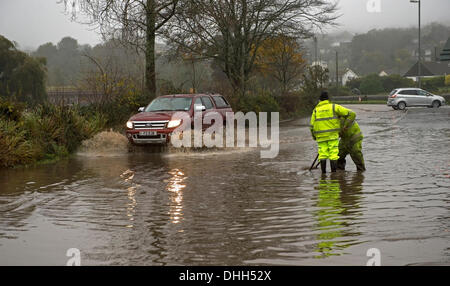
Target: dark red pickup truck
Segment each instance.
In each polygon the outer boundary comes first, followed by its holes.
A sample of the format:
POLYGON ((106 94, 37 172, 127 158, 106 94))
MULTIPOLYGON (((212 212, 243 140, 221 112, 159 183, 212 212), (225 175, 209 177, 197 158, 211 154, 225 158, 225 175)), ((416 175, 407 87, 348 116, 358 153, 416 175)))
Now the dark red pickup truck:
POLYGON ((171 133, 181 124, 181 120, 172 119, 172 115, 177 112, 186 112, 193 123, 194 111, 194 107, 198 112, 202 111, 202 117, 206 116, 209 112, 216 112, 220 114, 225 122, 227 112, 233 112, 231 107, 224 97, 219 94, 177 94, 175 95, 167 95, 161 96, 153 100, 148 106, 139 108, 139 113, 132 116, 126 124, 127 126, 126 135, 130 142, 134 144, 166 144, 169 142, 171 133))

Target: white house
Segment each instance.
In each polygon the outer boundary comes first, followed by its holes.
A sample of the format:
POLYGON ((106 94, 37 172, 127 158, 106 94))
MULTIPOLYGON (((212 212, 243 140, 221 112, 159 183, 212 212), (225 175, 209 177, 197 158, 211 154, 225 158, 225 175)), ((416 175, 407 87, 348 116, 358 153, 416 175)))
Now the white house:
POLYGON ((384 70, 380 72, 379 75, 381 77, 389 76, 388 75, 384 70))
POLYGON ((350 69, 347 69, 345 73, 343 74, 342 79, 342 85, 344 85, 345 86, 347 82, 351 80, 352 79, 360 77, 354 72, 350 69))
POLYGON ((320 66, 324 69, 328 68, 328 64, 324 61, 315 61, 311 63, 311 66, 316 66, 316 65, 320 66))

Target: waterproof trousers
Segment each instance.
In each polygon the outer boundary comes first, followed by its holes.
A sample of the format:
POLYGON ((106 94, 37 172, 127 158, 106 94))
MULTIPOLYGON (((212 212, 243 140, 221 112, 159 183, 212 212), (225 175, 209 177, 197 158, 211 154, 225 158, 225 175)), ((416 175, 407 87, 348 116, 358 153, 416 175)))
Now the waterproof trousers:
POLYGON ((346 160, 346 156, 349 155, 355 164, 357 168, 358 171, 365 171, 365 166, 364 159, 362 151, 362 140, 359 140, 355 143, 349 142, 345 140, 341 139, 339 145, 339 158, 337 164, 337 168, 341 170, 345 170, 346 160))
POLYGON ((318 142, 318 152, 319 156, 318 159, 320 160, 324 160, 328 159, 331 161, 340 159, 339 158, 339 140, 337 139, 335 140, 330 140, 326 141, 318 142))

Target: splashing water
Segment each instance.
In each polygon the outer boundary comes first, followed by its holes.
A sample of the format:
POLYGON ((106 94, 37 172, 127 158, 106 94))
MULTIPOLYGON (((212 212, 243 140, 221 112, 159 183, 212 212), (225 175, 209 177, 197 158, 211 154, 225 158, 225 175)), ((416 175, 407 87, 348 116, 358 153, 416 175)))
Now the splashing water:
POLYGON ((83 141, 78 154, 85 156, 102 156, 100 157, 109 156, 114 156, 123 155, 128 153, 128 140, 124 135, 117 132, 111 131, 104 131, 95 135, 93 138, 83 141))

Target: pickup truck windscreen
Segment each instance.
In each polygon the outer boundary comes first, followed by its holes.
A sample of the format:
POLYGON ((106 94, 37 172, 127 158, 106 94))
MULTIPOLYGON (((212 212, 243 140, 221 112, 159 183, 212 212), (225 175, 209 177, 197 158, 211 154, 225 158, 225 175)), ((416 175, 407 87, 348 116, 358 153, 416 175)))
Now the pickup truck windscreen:
POLYGON ((146 112, 165 111, 185 111, 189 110, 192 102, 192 98, 182 97, 162 97, 154 100, 147 106, 145 110, 146 112))

